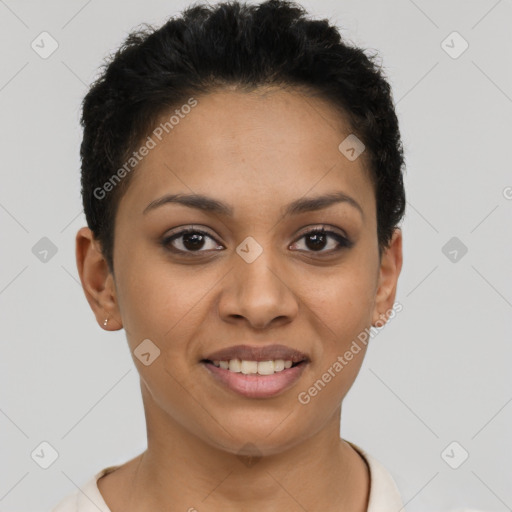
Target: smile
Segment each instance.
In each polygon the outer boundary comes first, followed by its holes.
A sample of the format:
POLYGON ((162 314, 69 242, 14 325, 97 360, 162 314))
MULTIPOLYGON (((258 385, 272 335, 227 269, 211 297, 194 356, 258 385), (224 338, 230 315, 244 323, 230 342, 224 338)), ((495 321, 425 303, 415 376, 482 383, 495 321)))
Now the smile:
POLYGON ((294 363, 289 360, 281 360, 257 361, 233 359, 228 361, 218 361, 204 360, 200 362, 216 382, 240 395, 250 398, 268 398, 276 396, 284 392, 293 386, 301 376, 309 361, 305 360, 294 363))
POLYGON ((246 360, 232 359, 229 361, 213 361, 213 364, 217 367, 231 371, 231 372, 248 374, 271 375, 293 366, 293 362, 290 360, 281 360, 258 361, 246 360))

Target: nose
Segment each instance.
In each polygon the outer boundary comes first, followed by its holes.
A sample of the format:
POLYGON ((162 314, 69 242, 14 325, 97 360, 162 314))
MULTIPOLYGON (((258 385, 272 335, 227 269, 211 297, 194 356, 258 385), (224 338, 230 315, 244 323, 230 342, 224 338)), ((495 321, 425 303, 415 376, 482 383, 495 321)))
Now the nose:
POLYGON ((245 322, 255 329, 266 329, 272 324, 283 325, 292 321, 298 313, 299 305, 295 294, 292 279, 283 270, 270 255, 270 251, 265 249, 257 259, 249 263, 235 254, 233 268, 226 278, 225 282, 218 304, 220 317, 224 320, 231 323, 238 322, 245 322))

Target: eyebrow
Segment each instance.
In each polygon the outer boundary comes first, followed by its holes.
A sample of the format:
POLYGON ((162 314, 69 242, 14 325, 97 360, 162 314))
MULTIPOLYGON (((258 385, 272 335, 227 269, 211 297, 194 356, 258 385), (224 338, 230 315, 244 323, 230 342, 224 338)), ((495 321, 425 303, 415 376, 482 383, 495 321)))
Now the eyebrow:
MULTIPOLYGON (((180 204, 192 208, 198 209, 217 214, 232 217, 234 212, 233 207, 225 203, 210 197, 200 194, 168 194, 150 202, 141 213, 145 214, 150 211, 167 204, 180 204)), ((355 199, 343 192, 340 191, 314 197, 304 198, 297 199, 284 207, 283 217, 314 211, 326 208, 338 203, 345 203, 350 205, 359 211, 364 220, 364 212, 361 206, 355 199)))

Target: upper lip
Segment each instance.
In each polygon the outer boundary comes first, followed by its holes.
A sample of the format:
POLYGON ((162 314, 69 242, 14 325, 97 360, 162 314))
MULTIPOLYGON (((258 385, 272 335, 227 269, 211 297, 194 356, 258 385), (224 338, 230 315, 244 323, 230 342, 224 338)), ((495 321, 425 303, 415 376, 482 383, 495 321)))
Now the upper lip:
POLYGON ((287 360, 297 363, 305 360, 309 362, 309 357, 305 354, 295 349, 279 344, 261 346, 239 345, 225 348, 209 354, 205 359, 212 361, 227 361, 234 359, 254 361, 287 360))

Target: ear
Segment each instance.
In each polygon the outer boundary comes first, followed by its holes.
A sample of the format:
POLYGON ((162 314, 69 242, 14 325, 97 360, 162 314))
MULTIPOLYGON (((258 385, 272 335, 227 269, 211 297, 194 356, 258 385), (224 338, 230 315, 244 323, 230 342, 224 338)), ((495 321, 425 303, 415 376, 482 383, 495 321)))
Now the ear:
POLYGON ((372 318, 372 326, 381 327, 386 323, 389 313, 393 306, 395 299, 398 279, 402 266, 403 255, 402 254, 402 233, 400 228, 395 228, 392 238, 388 247, 383 252, 380 264, 380 271, 379 280, 376 293, 375 302, 372 318))
POLYGON ((96 317, 97 321, 102 328, 109 331, 122 329, 122 324, 116 294, 115 284, 113 276, 110 272, 106 261, 101 252, 99 242, 95 240, 93 232, 87 227, 83 227, 77 232, 76 239, 76 262, 82 286, 88 302, 96 317), (103 325, 106 319, 108 319, 107 326, 103 325))

